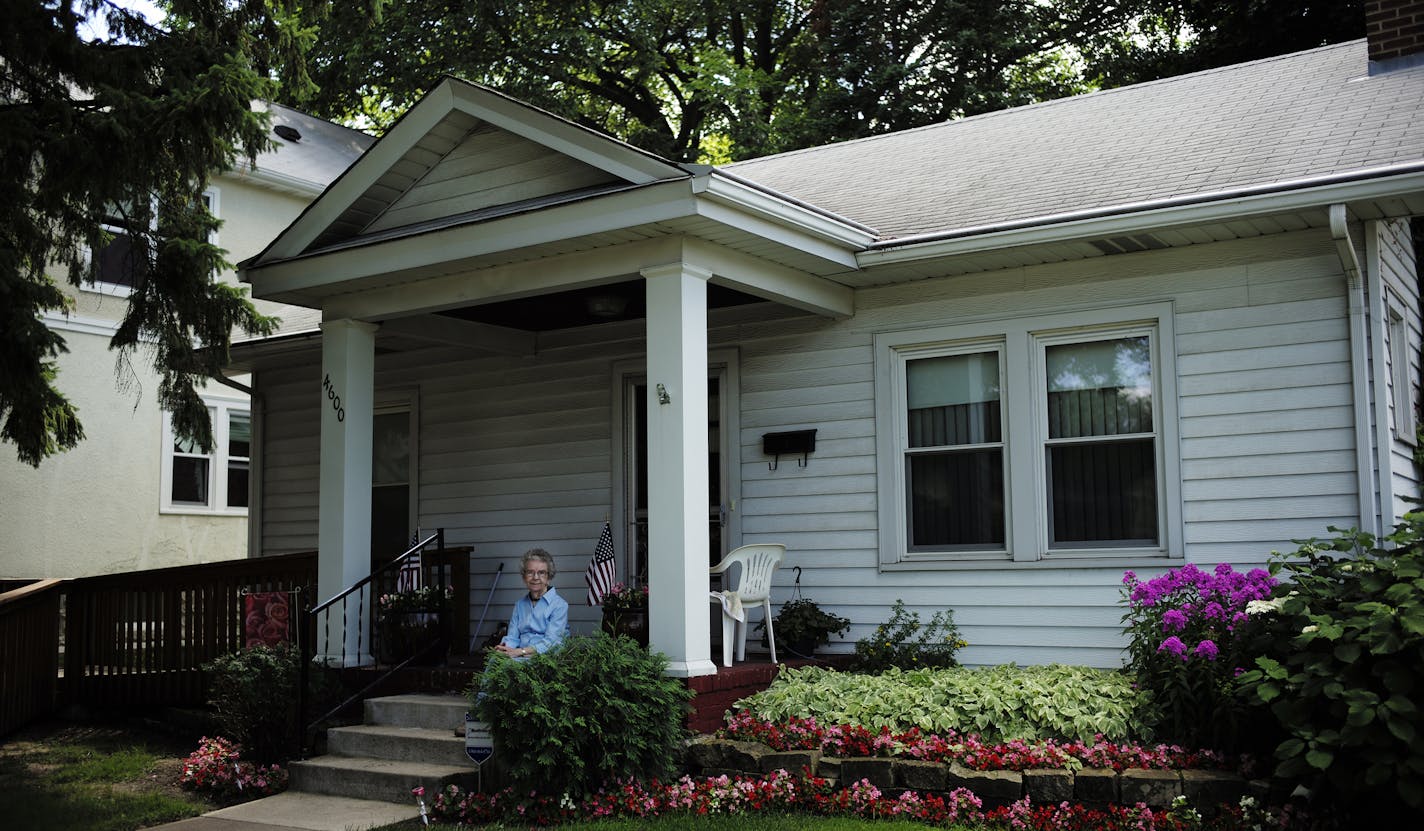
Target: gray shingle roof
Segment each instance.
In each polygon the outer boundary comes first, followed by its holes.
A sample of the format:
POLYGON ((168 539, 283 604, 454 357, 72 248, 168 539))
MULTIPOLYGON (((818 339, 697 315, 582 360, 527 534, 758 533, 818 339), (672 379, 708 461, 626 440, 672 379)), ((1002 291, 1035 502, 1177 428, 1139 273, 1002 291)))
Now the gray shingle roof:
POLYGON ((300 133, 301 139, 294 142, 271 136, 278 143, 275 148, 259 155, 257 165, 259 169, 303 180, 320 189, 330 184, 377 139, 366 133, 321 119, 279 104, 265 103, 271 113, 272 128, 282 125, 294 128, 300 133))
POLYGON ((886 238, 931 233, 1142 201, 1173 198, 1424 160, 1424 66, 1368 77, 1365 41, 1359 40, 1269 59, 972 117, 957 121, 726 165, 728 172, 874 227, 886 238))

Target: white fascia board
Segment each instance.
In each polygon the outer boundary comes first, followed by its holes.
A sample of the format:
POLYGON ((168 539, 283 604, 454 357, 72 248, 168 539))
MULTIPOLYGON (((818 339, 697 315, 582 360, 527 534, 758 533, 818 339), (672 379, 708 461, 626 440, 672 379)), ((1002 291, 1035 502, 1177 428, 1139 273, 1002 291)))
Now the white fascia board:
POLYGON ((254 167, 244 159, 239 161, 233 172, 221 175, 225 178, 229 178, 264 186, 282 192, 310 199, 313 199, 323 193, 324 187, 321 183, 259 167, 254 167))
POLYGON ((491 125, 523 137, 635 184, 641 184, 689 175, 683 168, 632 146, 486 88, 447 79, 456 107, 491 125))
POLYGON ((694 203, 687 180, 654 184, 597 198, 469 224, 453 226, 365 245, 355 245, 281 261, 249 265, 243 272, 253 287, 253 297, 280 300, 284 294, 336 286, 349 280, 421 270, 448 273, 459 270, 459 261, 483 255, 685 217, 694 214, 694 203))
MULTIPOLYGON (((1170 204, 1181 200, 1159 200, 1109 209, 1051 215, 1013 223, 1013 227, 983 226, 888 241, 856 255, 861 269, 1030 245, 1062 242, 1126 234, 1185 225, 1192 225, 1324 207, 1328 204, 1394 197, 1424 190, 1424 171, 1417 171, 1418 165, 1407 165, 1408 172, 1313 185, 1307 179, 1287 191, 1289 183, 1273 186, 1273 192, 1253 194, 1240 192, 1201 195, 1184 204, 1170 204)), ((1373 171, 1359 171, 1356 177, 1370 176, 1373 171)))
POLYGON ((713 202, 735 207, 745 212, 832 243, 840 247, 858 250, 873 244, 879 237, 873 229, 794 199, 714 169, 694 179, 694 192, 713 202))
POLYGON ((818 276, 767 261, 699 239, 687 239, 684 245, 683 260, 714 274, 713 282, 762 298, 835 319, 846 319, 854 314, 854 292, 851 288, 818 276))
POLYGON ((77 315, 68 315, 50 310, 45 310, 40 315, 41 322, 49 329, 101 336, 111 338, 118 330, 121 321, 89 317, 77 315))
POLYGON ((389 286, 334 296, 323 304, 324 317, 331 319, 387 320, 412 315, 624 280, 646 268, 677 261, 682 255, 682 238, 669 236, 470 271, 461 271, 423 279, 413 284, 389 286))
POLYGON ((452 82, 447 79, 433 89, 413 107, 379 140, 374 144, 284 231, 258 258, 262 261, 280 260, 296 256, 303 251, 432 129, 436 126, 453 107, 452 82))

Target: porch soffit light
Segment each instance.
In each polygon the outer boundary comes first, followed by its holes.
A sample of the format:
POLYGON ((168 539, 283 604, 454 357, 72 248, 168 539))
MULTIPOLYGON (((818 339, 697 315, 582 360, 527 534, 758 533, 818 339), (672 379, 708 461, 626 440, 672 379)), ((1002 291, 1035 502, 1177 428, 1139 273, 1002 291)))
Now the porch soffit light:
POLYGON ((626 297, 614 294, 594 294, 585 298, 585 306, 588 313, 593 316, 601 318, 614 318, 622 315, 629 303, 626 297))

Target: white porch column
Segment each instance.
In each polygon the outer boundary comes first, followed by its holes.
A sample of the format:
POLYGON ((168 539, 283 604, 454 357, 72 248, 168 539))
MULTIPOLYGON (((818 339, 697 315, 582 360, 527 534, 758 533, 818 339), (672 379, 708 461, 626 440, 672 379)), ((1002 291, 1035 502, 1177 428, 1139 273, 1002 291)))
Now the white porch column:
POLYGON ((707 348, 706 284, 710 273, 681 262, 642 270, 646 285, 649 562, 650 606, 650 646, 670 657, 669 674, 682 677, 715 674, 717 668, 711 660, 708 587, 709 529, 708 525, 707 348))
MULTIPOLYGON (((378 325, 350 320, 322 322, 322 378, 320 388, 313 392, 320 394, 320 478, 318 546, 318 603, 331 598, 369 574, 374 382, 374 340, 378 325)), ((342 608, 340 603, 329 610, 329 622, 318 622, 317 649, 327 663, 344 663, 348 666, 371 663, 369 627, 372 599, 369 592, 361 599, 359 620, 354 596, 345 611, 346 631, 341 635, 342 608)))

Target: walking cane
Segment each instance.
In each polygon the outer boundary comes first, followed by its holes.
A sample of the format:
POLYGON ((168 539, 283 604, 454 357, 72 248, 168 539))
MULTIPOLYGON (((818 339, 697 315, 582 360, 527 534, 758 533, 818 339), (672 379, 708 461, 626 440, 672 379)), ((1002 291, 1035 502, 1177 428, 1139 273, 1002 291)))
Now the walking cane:
POLYGON ((471 655, 475 654, 479 634, 482 630, 492 598, 497 587, 498 582, 504 568, 504 564, 502 561, 498 567, 482 610, 480 619, 472 635, 469 647, 469 652, 471 655))

